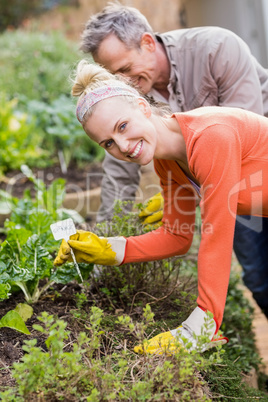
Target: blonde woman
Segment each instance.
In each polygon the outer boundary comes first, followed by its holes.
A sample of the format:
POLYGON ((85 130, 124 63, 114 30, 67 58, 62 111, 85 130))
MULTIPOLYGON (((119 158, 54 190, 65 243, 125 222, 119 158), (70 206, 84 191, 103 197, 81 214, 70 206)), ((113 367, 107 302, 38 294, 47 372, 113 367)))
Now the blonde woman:
POLYGON ((164 201, 163 225, 154 231, 139 236, 125 237, 100 238, 90 232, 78 231, 66 244, 64 240, 55 261, 55 265, 61 265, 70 258, 70 246, 73 248, 77 261, 107 265, 120 265, 125 263, 157 260, 186 253, 191 245, 195 218, 196 200, 200 200, 202 223, 202 233, 198 259, 198 288, 197 307, 183 324, 172 331, 160 334, 148 341, 146 345, 136 347, 135 351, 141 353, 161 353, 174 350, 187 339, 191 344, 190 350, 198 347, 196 336, 201 334, 208 312, 213 314, 213 324, 208 331, 210 341, 203 350, 220 343, 226 343, 228 339, 217 335, 222 321, 229 279, 236 215, 249 215, 268 216, 268 188, 265 184, 268 179, 268 120, 264 117, 238 108, 212 107, 204 107, 188 112, 163 115, 161 110, 151 106, 143 96, 134 88, 112 75, 102 67, 81 60, 78 66, 72 90, 73 95, 79 97, 77 105, 77 117, 88 136, 116 158, 125 161, 145 165, 154 160, 155 169, 160 179, 164 201))

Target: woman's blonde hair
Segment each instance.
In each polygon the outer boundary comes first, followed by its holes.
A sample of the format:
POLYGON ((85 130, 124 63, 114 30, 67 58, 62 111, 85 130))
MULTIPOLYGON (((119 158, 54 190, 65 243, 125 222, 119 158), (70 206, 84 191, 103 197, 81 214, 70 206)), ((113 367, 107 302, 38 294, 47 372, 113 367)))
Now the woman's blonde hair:
POLYGON ((102 86, 117 82, 117 78, 106 69, 97 64, 91 64, 86 60, 82 60, 78 63, 73 82, 72 90, 71 92, 74 97, 78 97, 87 93, 92 90, 102 86))

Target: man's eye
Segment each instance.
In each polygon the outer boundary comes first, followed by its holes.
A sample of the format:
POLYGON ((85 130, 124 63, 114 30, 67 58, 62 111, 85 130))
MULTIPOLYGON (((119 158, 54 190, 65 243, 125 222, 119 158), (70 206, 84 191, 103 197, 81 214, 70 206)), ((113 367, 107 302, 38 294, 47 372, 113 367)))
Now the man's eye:
POLYGON ((123 69, 119 70, 119 73, 124 74, 126 74, 130 72, 130 67, 124 67, 126 68, 121 68, 123 69))
POLYGON ((113 140, 109 140, 105 142, 105 148, 110 148, 112 145, 114 141, 113 140))

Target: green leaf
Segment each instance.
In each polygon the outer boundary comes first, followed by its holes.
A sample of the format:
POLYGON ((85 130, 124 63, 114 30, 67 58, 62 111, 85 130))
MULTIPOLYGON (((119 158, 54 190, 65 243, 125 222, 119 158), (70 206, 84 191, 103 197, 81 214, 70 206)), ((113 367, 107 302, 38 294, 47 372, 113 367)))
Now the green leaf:
MULTIPOLYGON (((76 280, 80 281, 80 279, 76 269, 73 263, 65 263, 65 264, 61 266, 56 268, 52 274, 50 279, 55 282, 58 283, 65 284, 75 279, 76 280)), ((85 280, 88 278, 94 267, 94 265, 93 264, 89 264, 79 263, 78 265, 83 278, 85 280)))
POLYGON ((11 286, 7 283, 0 283, 0 301, 1 301, 8 298, 10 294, 9 292, 11 288, 11 286))
POLYGON ((6 315, 1 318, 0 323, 0 328, 3 327, 7 327, 29 335, 30 333, 25 324, 22 318, 19 313, 13 310, 10 310, 6 315))
POLYGON ((65 180, 60 178, 58 179, 53 181, 49 188, 43 195, 43 201, 46 208, 51 214, 56 213, 56 210, 62 205, 65 195, 65 180))
POLYGON ((21 259, 25 265, 23 267, 27 268, 32 275, 31 279, 36 277, 40 277, 40 278, 44 276, 44 272, 47 271, 47 260, 50 255, 46 249, 40 245, 39 236, 35 234, 28 239, 27 243, 23 246, 21 254, 21 259))
POLYGON ((19 303, 14 310, 15 311, 20 315, 24 322, 25 322, 30 318, 32 317, 33 313, 33 309, 29 304, 23 303, 19 303))

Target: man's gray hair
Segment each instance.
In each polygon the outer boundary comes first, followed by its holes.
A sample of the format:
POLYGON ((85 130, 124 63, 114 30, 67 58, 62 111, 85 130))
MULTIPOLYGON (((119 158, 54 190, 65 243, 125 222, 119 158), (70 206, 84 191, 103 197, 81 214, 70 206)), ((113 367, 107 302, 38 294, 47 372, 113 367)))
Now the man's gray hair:
POLYGON ((108 5, 100 12, 90 17, 85 26, 82 38, 81 50, 87 53, 91 53, 93 56, 97 54, 100 44, 108 35, 113 34, 126 45, 128 49, 136 48, 140 47, 141 36, 146 32, 150 33, 154 36, 153 30, 146 18, 140 11, 132 7, 125 6, 119 3, 108 3, 108 5))

